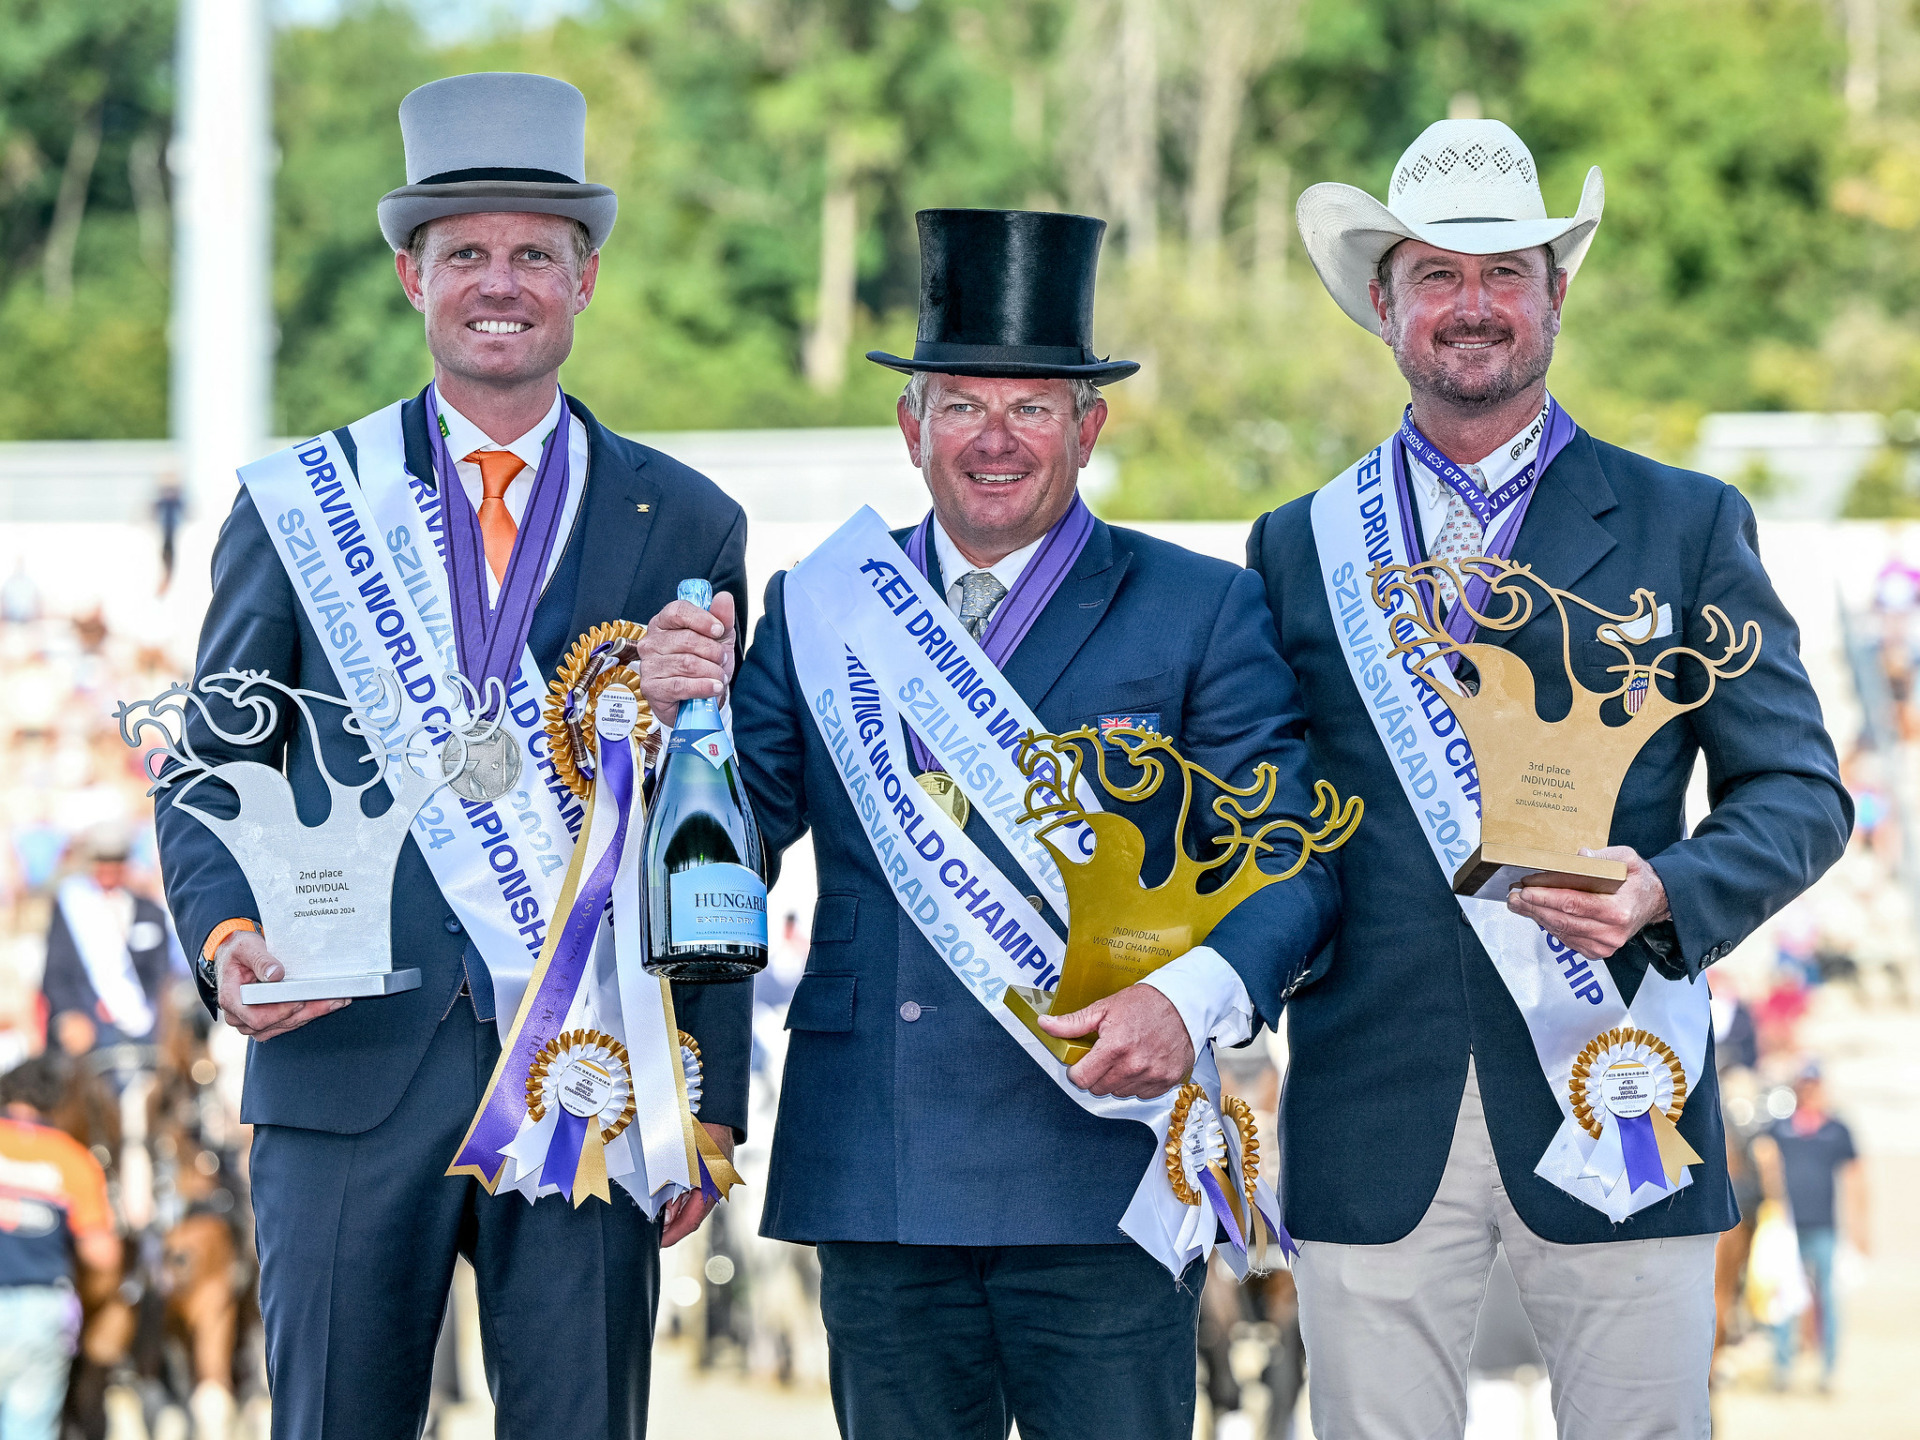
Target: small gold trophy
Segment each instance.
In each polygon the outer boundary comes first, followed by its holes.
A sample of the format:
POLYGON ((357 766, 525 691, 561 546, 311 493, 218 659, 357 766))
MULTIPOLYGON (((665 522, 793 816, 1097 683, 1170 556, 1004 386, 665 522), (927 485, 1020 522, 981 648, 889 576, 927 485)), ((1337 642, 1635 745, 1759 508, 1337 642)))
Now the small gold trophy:
POLYGON ((1538 884, 1603 893, 1616 892, 1628 874, 1624 862, 1579 854, 1608 845, 1612 818, 1626 772, 1643 746, 1668 721, 1708 703, 1720 681, 1743 676, 1759 656, 1758 622, 1748 621, 1739 633, 1718 606, 1703 606, 1708 645, 1724 643, 1718 659, 1676 643, 1641 661, 1631 648, 1662 638, 1662 625, 1672 628, 1650 589, 1636 589, 1630 613, 1614 614, 1544 582, 1528 568, 1492 556, 1377 567, 1369 572, 1377 605, 1391 612, 1398 598, 1411 602, 1392 623, 1395 644, 1384 660, 1405 657, 1456 717, 1471 747, 1480 787, 1481 843, 1456 870, 1451 885, 1457 894, 1500 898, 1514 884, 1538 884), (1550 722, 1537 714, 1535 677, 1522 659, 1497 644, 1456 642, 1440 620, 1440 598, 1457 596, 1481 630, 1520 630, 1534 615, 1537 591, 1553 606, 1560 619, 1562 660, 1573 697, 1566 717, 1550 722), (1598 617, 1592 637, 1616 652, 1618 684, 1605 692, 1587 689, 1573 673, 1571 605, 1598 617), (1670 698, 1656 681, 1677 685, 1676 662, 1685 659, 1701 665, 1707 679, 1693 700, 1670 698), (1478 671, 1478 686, 1464 686, 1445 673, 1448 655, 1460 655, 1478 671), (1489 586, 1481 609, 1466 600, 1468 581, 1477 576, 1489 586))
POLYGON ((1167 738, 1147 729, 1082 727, 1059 735, 1028 733, 1016 759, 1028 781, 1023 818, 1044 821, 1034 833, 1058 864, 1068 896, 1069 934, 1059 982, 1053 991, 1009 985, 1004 1001, 1050 1052, 1070 1066, 1092 1050, 1097 1034, 1062 1040, 1037 1025, 1038 1016, 1068 1014, 1131 985, 1204 941, 1214 926, 1244 899, 1266 886, 1293 878, 1312 855, 1337 849, 1354 832, 1364 808, 1357 796, 1342 804, 1330 783, 1317 781, 1314 820, 1326 819, 1316 832, 1288 816, 1267 820, 1249 834, 1245 825, 1261 820, 1278 796, 1279 772, 1272 763, 1260 763, 1245 788, 1230 785, 1179 755, 1167 738), (1147 845, 1138 827, 1118 813, 1085 811, 1073 796, 1085 758, 1083 745, 1093 750, 1101 787, 1116 800, 1135 803, 1156 794, 1172 762, 1184 784, 1171 872, 1161 884, 1148 889, 1140 880, 1147 845), (1212 841, 1219 854, 1203 862, 1191 858, 1181 837, 1193 802, 1196 776, 1219 791, 1210 808, 1232 831, 1212 841), (1071 860, 1046 837, 1075 823, 1088 825, 1094 837, 1093 854, 1082 864, 1071 860), (1283 831, 1297 837, 1300 851, 1286 870, 1274 874, 1260 868, 1257 859, 1278 849, 1272 837, 1283 831), (1117 747, 1140 778, 1129 786, 1108 777, 1106 740, 1117 747), (1238 862, 1219 884, 1202 893, 1202 880, 1232 864, 1238 862))

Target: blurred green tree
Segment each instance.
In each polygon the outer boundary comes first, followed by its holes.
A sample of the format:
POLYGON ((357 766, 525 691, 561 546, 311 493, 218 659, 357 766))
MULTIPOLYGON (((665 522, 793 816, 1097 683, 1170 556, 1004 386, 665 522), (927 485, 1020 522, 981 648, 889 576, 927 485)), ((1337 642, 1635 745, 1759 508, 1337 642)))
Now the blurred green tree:
POLYGON ((169 126, 173 19, 172 0, 0 0, 0 323, 10 341, 0 352, 0 435, 22 438, 164 434, 166 412, 167 201, 162 155, 169 126))

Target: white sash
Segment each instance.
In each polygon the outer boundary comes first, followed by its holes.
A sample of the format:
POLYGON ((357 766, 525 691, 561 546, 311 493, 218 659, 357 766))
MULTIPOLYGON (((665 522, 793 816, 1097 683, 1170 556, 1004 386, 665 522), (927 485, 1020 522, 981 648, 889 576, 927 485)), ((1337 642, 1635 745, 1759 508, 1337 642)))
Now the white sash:
MULTIPOLYGON (((346 697, 369 726, 383 668, 398 673, 401 699, 386 732, 398 737, 423 724, 438 730, 460 713, 461 695, 448 676, 459 668, 444 564, 440 496, 406 469, 400 402, 349 426, 357 448, 357 476, 331 431, 262 459, 240 471, 346 697)), ((522 748, 522 786, 493 802, 471 802, 443 790, 414 819, 415 839, 443 894, 487 966, 495 989, 496 1027, 507 1044, 550 925, 563 919, 555 909, 586 810, 555 772, 541 715, 547 689, 530 651, 523 652, 503 722, 522 748)), ((612 962, 616 932, 632 951, 637 944, 637 881, 626 853, 622 880, 633 895, 615 902, 596 942, 594 961, 569 1005, 568 1024, 592 1022, 624 1043, 632 1056, 639 1122, 607 1146, 608 1172, 650 1209, 685 1182, 689 1162, 681 1135, 678 1054, 665 986, 649 977, 618 975, 612 962), (629 1134, 643 1141, 627 1154, 629 1134)), ((535 1177, 521 1173, 500 1178, 533 1198, 535 1177)))
MULTIPOLYGON (((901 727, 902 708, 1030 878, 1065 913, 1065 892, 1050 856, 1030 835, 1037 822, 1018 823, 1028 779, 1013 764, 1020 738, 1046 728, 931 589, 872 509, 864 508, 786 576, 787 633, 801 690, 895 898, 986 1011, 1066 1095, 1091 1115, 1142 1122, 1156 1135, 1156 1152, 1121 1222, 1121 1229, 1177 1276, 1214 1247, 1212 1212, 1183 1205, 1173 1194, 1163 1156, 1175 1093, 1149 1100, 1095 1096, 1073 1085, 1064 1066, 1020 1022, 1000 998, 1008 984, 1043 986, 1056 982, 1066 947, 1011 881, 915 783, 901 727)), ((1194 1078, 1219 1106, 1218 1077, 1210 1045, 1195 1059, 1194 1078)), ((1091 853, 1089 828, 1055 832, 1063 852, 1091 853)), ((1089 812, 1101 808, 1083 777, 1075 794, 1089 812)))
MULTIPOLYGON (((400 680, 401 704, 388 733, 398 736, 421 724, 439 729, 460 712, 461 696, 447 675, 458 667, 444 566, 439 556, 439 496, 406 472, 400 404, 396 403, 350 427, 358 449, 358 477, 331 432, 262 459, 240 471, 346 697, 365 722, 378 694, 377 671, 392 668, 400 680)), ((546 686, 529 651, 522 654, 519 675, 509 691, 505 724, 521 746, 525 784, 496 802, 468 802, 446 790, 432 799, 413 821, 417 845, 494 981, 497 1025, 505 1037, 544 939, 584 809, 554 772, 541 716, 546 686)))
MULTIPOLYGON (((1374 566, 1417 563, 1405 550, 1401 509, 1386 448, 1391 439, 1316 493, 1310 512, 1326 596, 1351 674, 1446 883, 1479 842, 1479 790, 1470 747, 1454 716, 1425 681, 1412 673, 1413 656, 1389 663, 1391 617, 1374 603, 1367 574, 1374 566)), ((1706 988, 1647 971, 1630 1010, 1621 999, 1605 963, 1591 964, 1536 924, 1511 912, 1502 901, 1455 896, 1525 1020, 1540 1064, 1563 1114, 1563 1122, 1536 1168, 1538 1175, 1618 1222, 1692 1182, 1692 1171, 1682 1168, 1673 1190, 1642 1183, 1629 1196, 1613 1125, 1596 1141, 1573 1116, 1570 1088, 1573 1063, 1589 1042, 1616 1026, 1642 1027, 1664 1038, 1681 1060, 1689 1095, 1696 1094, 1711 1022, 1706 988)), ((1488 1095, 1489 1109, 1502 1104, 1502 1096, 1488 1095)), ((1444 684, 1451 676, 1436 666, 1444 684)))
POLYGON ((128 944, 133 901, 129 895, 121 906, 85 875, 75 875, 62 882, 57 893, 58 904, 97 999, 115 1027, 134 1040, 147 1036, 154 1028, 155 1014, 136 972, 128 944))

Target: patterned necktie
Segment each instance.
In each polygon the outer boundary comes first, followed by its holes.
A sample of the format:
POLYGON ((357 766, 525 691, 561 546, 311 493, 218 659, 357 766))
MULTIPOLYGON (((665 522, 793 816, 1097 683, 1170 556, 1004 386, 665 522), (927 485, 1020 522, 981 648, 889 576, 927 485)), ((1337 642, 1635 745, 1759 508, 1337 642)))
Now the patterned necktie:
MULTIPOLYGON (((1458 492, 1452 486, 1442 483, 1448 507, 1438 535, 1430 548, 1430 558, 1457 562, 1463 558, 1483 553, 1484 529, 1479 520, 1458 492)), ((1458 598, 1451 580, 1441 578, 1439 582, 1444 599, 1451 606, 1458 598)), ((1478 466, 1465 466, 1467 473, 1484 491, 1485 485, 1483 474, 1478 466)))
POLYGON ((957 613, 971 636, 976 640, 980 639, 988 619, 999 602, 1007 593, 1006 588, 989 571, 975 570, 960 578, 961 596, 957 613))
POLYGON ((481 470, 483 498, 476 512, 489 567, 497 583, 502 584, 517 533, 517 527, 503 499, 511 482, 525 467, 524 462, 511 452, 496 450, 477 450, 464 457, 467 462, 477 464, 481 470))

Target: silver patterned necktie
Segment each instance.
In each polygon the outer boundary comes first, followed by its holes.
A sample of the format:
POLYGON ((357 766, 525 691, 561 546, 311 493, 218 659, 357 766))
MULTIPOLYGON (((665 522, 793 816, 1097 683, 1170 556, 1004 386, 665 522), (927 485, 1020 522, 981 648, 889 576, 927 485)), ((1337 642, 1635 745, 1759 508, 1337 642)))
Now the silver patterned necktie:
MULTIPOLYGON (((1439 533, 1431 548, 1431 558, 1456 562, 1466 557, 1483 553, 1484 529, 1480 521, 1461 496, 1453 487, 1442 482, 1447 508, 1439 533)), ((1451 580, 1440 576, 1439 585, 1444 599, 1451 605, 1457 597, 1451 580)), ((1484 491, 1484 477, 1478 466, 1467 466, 1466 471, 1484 491)))
POLYGON ((968 632, 974 639, 979 640, 990 616, 1000 601, 1007 593, 1006 587, 989 571, 975 569, 960 578, 961 595, 957 612, 968 632))

